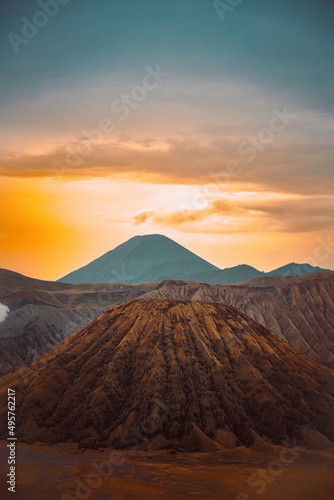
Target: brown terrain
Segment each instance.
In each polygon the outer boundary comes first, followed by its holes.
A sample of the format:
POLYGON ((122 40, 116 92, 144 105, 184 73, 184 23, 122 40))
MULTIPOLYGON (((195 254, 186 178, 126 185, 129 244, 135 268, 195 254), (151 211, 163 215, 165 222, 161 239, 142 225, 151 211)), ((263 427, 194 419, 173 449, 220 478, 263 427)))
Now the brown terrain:
POLYGON ((60 342, 91 322, 112 306, 138 297, 147 299, 162 298, 190 300, 198 300, 221 303, 233 306, 242 311, 273 332, 306 355, 330 368, 334 368, 334 273, 326 273, 293 277, 278 276, 258 278, 235 285, 207 285, 202 283, 183 281, 165 281, 159 284, 153 283, 134 285, 111 283, 72 285, 54 282, 46 282, 25 277, 13 272, 2 270, 0 274, 0 302, 9 305, 10 313, 5 321, 0 324, 0 376, 29 364, 50 350, 60 342))
POLYGON ((131 301, 116 306, 63 342, 29 367, 1 378, 0 407, 0 438, 6 439, 7 388, 16 389, 17 438, 28 443, 37 441, 49 444, 71 440, 78 443, 80 448, 96 448, 107 445, 117 448, 159 449, 164 448, 182 451, 214 451, 222 447, 232 449, 242 445, 254 450, 271 450, 271 445, 297 441, 308 448, 326 448, 334 445, 334 379, 333 372, 300 353, 267 329, 232 307, 214 303, 178 300, 156 299, 131 301))
POLYGON ((71 285, 62 283, 37 280, 6 270, 0 270, 0 302, 10 307, 10 313, 4 322, 0 323, 0 376, 25 366, 37 359, 84 326, 91 322, 112 306, 118 303, 135 298, 154 287, 156 284, 149 284, 133 285, 108 283, 71 285))
POLYGON ((17 451, 17 478, 15 495, 7 490, 6 477, 8 471, 6 442, 0 443, 0 473, 1 500, 9 500, 13 498, 17 500, 118 500, 139 499, 143 500, 196 498, 226 500, 316 500, 332 500, 334 488, 334 450, 311 451, 295 448, 290 450, 275 446, 269 452, 257 452, 241 447, 234 450, 223 449, 213 453, 170 453, 174 450, 148 451, 121 451, 109 449, 78 451, 76 443, 48 446, 19 444, 17 451))
POLYGON ((201 283, 182 281, 164 281, 141 297, 149 299, 161 298, 191 300, 198 300, 221 303, 233 306, 269 329, 292 346, 313 359, 329 367, 334 369, 334 273, 321 273, 321 274, 293 277, 275 276, 271 277, 257 278, 235 285, 208 285, 201 283))

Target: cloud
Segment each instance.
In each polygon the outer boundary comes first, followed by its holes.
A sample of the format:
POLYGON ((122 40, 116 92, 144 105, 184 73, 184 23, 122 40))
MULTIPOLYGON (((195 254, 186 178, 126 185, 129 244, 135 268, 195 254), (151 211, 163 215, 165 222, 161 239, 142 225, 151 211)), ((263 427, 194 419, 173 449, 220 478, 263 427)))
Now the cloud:
POLYGON ((223 200, 215 200, 203 209, 195 209, 189 208, 178 210, 173 212, 159 211, 154 212, 151 208, 150 210, 143 209, 135 213, 133 217, 135 224, 139 224, 147 222, 150 219, 157 223, 173 226, 181 225, 187 223, 203 221, 210 216, 219 215, 226 215, 230 216, 235 215, 240 215, 245 214, 246 210, 231 204, 230 202, 223 200))
POLYGON ((253 232, 280 232, 293 233, 316 232, 326 230, 334 230, 334 197, 301 197, 297 199, 263 200, 257 200, 257 195, 253 195, 253 199, 247 202, 239 200, 234 202, 221 199, 210 201, 204 209, 186 208, 169 212, 164 210, 156 211, 143 209, 133 216, 135 224, 151 223, 162 226, 180 228, 185 232, 219 233, 226 234, 253 232))
POLYGON ((153 216, 153 210, 151 209, 149 210, 143 209, 138 211, 132 216, 135 222, 136 226, 137 225, 144 223, 150 218, 153 216))
POLYGON ((334 171, 332 167, 334 122, 332 114, 304 107, 287 93, 273 94, 270 89, 250 83, 246 84, 227 77, 220 81, 204 79, 189 82, 188 79, 172 77, 165 82, 152 97, 140 106, 124 121, 110 111, 110 102, 127 90, 121 82, 114 88, 99 80, 82 89, 73 89, 68 93, 46 93, 40 101, 30 100, 6 107, 3 119, 7 126, 6 144, 16 151, 0 151, 0 175, 12 177, 51 177, 65 180, 69 178, 122 177, 151 183, 201 185, 215 183, 222 187, 232 185, 243 190, 256 185, 256 190, 308 194, 334 192, 334 171), (276 131, 272 139, 250 154, 249 140, 257 140, 260 133, 271 125, 273 117, 276 131), (102 119, 112 119, 116 131, 103 133, 96 130, 102 119), (295 117, 279 123, 273 109, 284 110, 295 117), (77 121, 69 123, 69 105, 76 100, 77 105, 73 114, 77 121), (62 120, 46 120, 49 115, 62 108, 62 120), (23 130, 26 143, 18 144, 18 137, 22 137, 23 130), (42 137, 40 144, 34 145, 34 137, 42 137), (46 114, 46 104, 52 101, 52 106, 46 114), (24 147, 32 147, 33 153, 28 152, 24 147), (231 171, 230 162, 238 165, 231 171), (31 130, 31 137, 26 136, 26 130, 31 130), (82 108, 82 102, 91 104, 82 108), (47 135, 43 136, 43 130, 49 130, 47 135), (35 117, 31 128, 31 116, 35 117), (60 128, 62 135, 56 135, 60 128), (37 153, 39 146, 44 149, 37 153), (48 129, 52 124, 56 129, 48 129), (78 110, 83 110, 83 117, 78 110))
POLYGON ((48 177, 61 179, 107 177, 113 178, 134 179, 144 182, 160 184, 177 184, 200 185, 213 184, 222 191, 228 186, 235 186, 236 189, 292 193, 297 193, 306 195, 332 193, 334 188, 334 171, 332 167, 332 159, 334 155, 334 145, 327 143, 319 144, 315 141, 308 144, 284 144, 279 142, 267 145, 265 149, 257 154, 254 161, 248 162, 249 156, 238 154, 238 140, 228 140, 223 138, 205 139, 197 137, 193 139, 178 139, 172 138, 147 142, 139 140, 120 141, 92 146, 89 154, 81 155, 74 151, 79 150, 84 151, 84 141, 78 146, 74 143, 43 154, 16 154, 7 152, 0 154, 0 175, 12 177, 48 177), (235 162, 236 168, 230 168, 231 162, 235 162))
POLYGON ((133 218, 136 224, 152 223, 160 226, 177 228, 181 227, 183 232, 220 232, 231 233, 249 231, 244 225, 243 217, 247 216, 248 210, 240 207, 225 200, 215 200, 202 209, 188 208, 177 210, 172 212, 168 212, 164 210, 156 211, 142 209, 139 214, 134 214, 133 218))
POLYGON ((242 204, 245 208, 265 218, 270 222, 275 224, 281 231, 294 233, 311 232, 317 232, 323 230, 334 230, 334 196, 325 196, 313 197, 309 197, 302 197, 298 199, 290 199, 274 201, 268 201, 265 203, 259 203, 255 202, 242 204))
POLYGON ((9 307, 5 305, 0 303, 0 323, 4 321, 6 318, 9 312, 9 307))

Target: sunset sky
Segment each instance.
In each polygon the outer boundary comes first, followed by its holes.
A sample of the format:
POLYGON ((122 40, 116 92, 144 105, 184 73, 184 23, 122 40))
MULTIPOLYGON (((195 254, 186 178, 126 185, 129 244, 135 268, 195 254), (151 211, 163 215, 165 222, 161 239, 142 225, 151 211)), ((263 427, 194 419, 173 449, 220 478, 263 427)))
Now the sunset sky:
POLYGON ((334 269, 334 142, 333 27, 334 1, 243 0, 226 11, 218 12, 212 0, 161 1, 71 0, 53 5, 53 15, 38 15, 43 1, 1 1, 0 13, 2 70, 1 75, 0 222, 0 267, 43 279, 56 279, 82 266, 135 235, 157 233, 164 234, 221 268, 246 263, 266 271, 293 261, 334 269), (35 20, 42 27, 26 24, 35 20))

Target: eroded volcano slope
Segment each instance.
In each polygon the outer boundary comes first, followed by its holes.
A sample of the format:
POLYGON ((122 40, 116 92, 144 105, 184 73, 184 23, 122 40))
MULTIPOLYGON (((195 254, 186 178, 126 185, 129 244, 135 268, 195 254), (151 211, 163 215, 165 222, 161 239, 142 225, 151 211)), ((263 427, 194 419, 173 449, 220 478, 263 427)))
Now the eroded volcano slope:
POLYGON ((158 299, 154 300, 136 300, 117 305, 27 368, 5 377, 1 380, 1 436, 6 437, 7 386, 17 390, 17 436, 23 441, 61 442, 71 439, 86 446, 106 444, 120 448, 147 441, 158 446, 178 445, 187 450, 211 449, 215 442, 230 447, 242 444, 250 446, 262 436, 268 442, 282 443, 286 439, 302 439, 306 429, 315 431, 334 441, 334 383, 333 372, 301 354, 268 330, 234 308, 220 304, 177 300, 158 299))

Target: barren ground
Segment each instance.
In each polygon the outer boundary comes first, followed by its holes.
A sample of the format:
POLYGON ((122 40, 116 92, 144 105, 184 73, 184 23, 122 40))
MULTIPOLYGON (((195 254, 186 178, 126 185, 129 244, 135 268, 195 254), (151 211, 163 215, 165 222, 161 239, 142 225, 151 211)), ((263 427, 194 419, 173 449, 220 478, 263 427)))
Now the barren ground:
POLYGON ((20 445, 17 450, 16 489, 15 495, 7 491, 6 478, 8 471, 6 442, 0 442, 1 473, 0 480, 1 499, 30 500, 78 499, 82 500, 133 499, 179 499, 186 498, 254 500, 332 500, 334 493, 334 450, 319 451, 302 451, 292 465, 282 462, 271 469, 270 463, 279 461, 281 448, 276 446, 273 453, 256 453, 244 448, 207 453, 188 454, 182 453, 172 454, 168 451, 151 452, 133 451, 120 452, 109 449, 78 453, 76 444, 70 444, 50 446, 36 445, 20 445), (113 471, 107 477, 97 476, 96 468, 109 461, 110 452, 113 456, 113 471), (89 484, 89 488, 76 491, 79 480, 89 484), (268 480, 259 483, 258 471, 266 472, 268 480), (252 474, 257 474, 253 478, 255 485, 249 486, 248 481, 252 474), (265 485, 264 492, 258 493, 261 485, 265 485))

